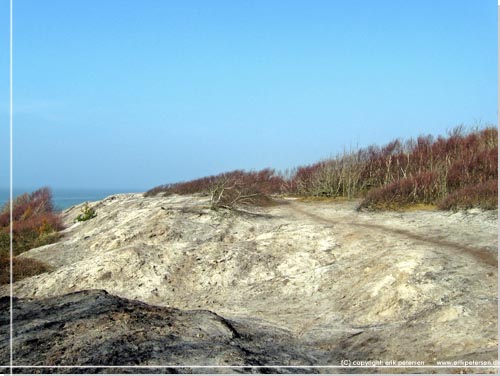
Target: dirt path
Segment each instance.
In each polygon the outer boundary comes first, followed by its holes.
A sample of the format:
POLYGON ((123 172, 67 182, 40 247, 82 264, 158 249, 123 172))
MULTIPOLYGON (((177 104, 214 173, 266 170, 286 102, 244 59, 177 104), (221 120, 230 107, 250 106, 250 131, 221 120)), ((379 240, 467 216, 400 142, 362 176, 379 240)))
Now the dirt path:
POLYGON ((352 220, 345 216, 343 216, 338 219, 327 218, 312 212, 313 207, 290 201, 282 201, 282 203, 288 204, 291 210, 297 214, 302 215, 320 224, 330 224, 339 226, 356 227, 371 230, 376 230, 377 234, 383 237, 389 234, 405 237, 421 242, 446 248, 459 251, 472 257, 476 260, 484 264, 497 268, 498 264, 497 254, 486 248, 477 248, 463 245, 456 242, 448 241, 430 236, 426 236, 413 232, 384 225, 373 223, 369 223, 352 220))

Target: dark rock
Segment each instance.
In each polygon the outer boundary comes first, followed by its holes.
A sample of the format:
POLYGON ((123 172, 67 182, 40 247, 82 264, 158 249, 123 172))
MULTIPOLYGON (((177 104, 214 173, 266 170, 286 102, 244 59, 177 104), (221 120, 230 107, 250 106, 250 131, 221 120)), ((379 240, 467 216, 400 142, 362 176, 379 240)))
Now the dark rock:
MULTIPOLYGON (((37 300, 14 298, 14 334, 13 343, 14 363, 19 365, 42 366, 82 366, 82 368, 60 368, 54 369, 16 368, 15 372, 30 373, 129 373, 256 372, 251 366, 287 365, 297 364, 312 365, 314 358, 299 351, 285 331, 267 326, 260 326, 250 323, 230 321, 208 310, 184 311, 172 308, 152 306, 141 302, 116 297, 103 290, 86 290, 57 297, 37 300), (85 366, 172 366, 167 368, 89 368, 85 366), (248 366, 248 368, 178 368, 174 366, 248 366)), ((9 298, 2 298, 0 302, 0 364, 9 364, 9 298)), ((259 367, 259 372, 290 372, 294 369, 276 369, 259 367)), ((312 371, 300 369, 296 372, 312 371)))

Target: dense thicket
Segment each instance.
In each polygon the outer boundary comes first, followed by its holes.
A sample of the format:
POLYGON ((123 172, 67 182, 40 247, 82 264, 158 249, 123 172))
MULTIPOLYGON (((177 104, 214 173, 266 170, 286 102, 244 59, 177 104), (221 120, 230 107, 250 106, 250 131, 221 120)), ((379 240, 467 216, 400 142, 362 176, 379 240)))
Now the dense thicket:
POLYGON ((304 167, 300 167, 293 178, 293 189, 296 194, 307 196, 348 197, 364 197, 361 207, 382 208, 394 208, 418 203, 435 204, 447 209, 463 207, 483 206, 478 200, 488 202, 487 207, 498 200, 495 189, 498 176, 498 133, 496 128, 489 128, 467 132, 458 127, 446 137, 423 136, 405 141, 395 140, 382 147, 373 146, 340 155, 335 158, 304 167), (473 186, 480 195, 471 196, 470 191, 473 186))
POLYGON ((450 132, 447 137, 423 136, 405 141, 397 139, 381 147, 373 146, 343 153, 333 158, 310 165, 297 168, 286 178, 270 169, 254 172, 236 171, 186 182, 165 185, 157 187, 147 192, 147 196, 161 192, 183 194, 202 193, 214 196, 214 192, 221 192, 216 187, 226 187, 221 193, 229 198, 224 203, 231 203, 230 194, 235 197, 239 195, 263 198, 278 193, 302 196, 364 198, 360 207, 365 208, 393 209, 415 204, 432 204, 444 209, 452 209, 476 207, 489 208, 497 208, 498 154, 498 130, 494 127, 466 131, 461 126, 450 132))

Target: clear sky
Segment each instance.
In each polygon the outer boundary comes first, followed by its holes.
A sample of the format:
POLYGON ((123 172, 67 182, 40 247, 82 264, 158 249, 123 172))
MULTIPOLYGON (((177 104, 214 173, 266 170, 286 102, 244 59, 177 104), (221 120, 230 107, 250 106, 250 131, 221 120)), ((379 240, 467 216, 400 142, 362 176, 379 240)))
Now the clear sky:
MULTIPOLYGON (((345 147, 384 143, 392 139, 430 133, 438 136, 457 125, 497 124, 497 2, 493 0, 364 0, 209 0, 14 0, 14 185, 25 187, 147 189, 156 185, 236 169, 285 168, 313 162, 340 152, 345 147)), ((0 16, 1 182, 8 179, 8 0, 1 0, 0 16)))

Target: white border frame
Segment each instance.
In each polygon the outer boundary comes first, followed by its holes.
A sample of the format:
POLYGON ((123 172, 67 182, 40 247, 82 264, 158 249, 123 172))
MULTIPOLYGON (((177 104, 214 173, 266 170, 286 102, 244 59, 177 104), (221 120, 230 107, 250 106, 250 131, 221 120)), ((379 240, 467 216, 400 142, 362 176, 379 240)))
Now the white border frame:
POLYGON ((9 137, 10 145, 10 149, 9 180, 10 189, 9 196, 10 202, 9 206, 10 234, 9 249, 10 287, 10 372, 13 373, 13 303, 13 0, 9 0, 9 25, 10 29, 9 42, 9 116, 9 123, 10 133, 9 137))
MULTIPOLYGON (((10 288, 10 362, 9 366, 0 366, 0 369, 9 368, 12 375, 14 369, 28 368, 31 369, 82 369, 86 368, 93 369, 144 369, 167 368, 177 368, 184 369, 188 368, 199 369, 232 369, 236 368, 243 369, 262 369, 266 368, 285 369, 389 369, 421 369, 425 368, 436 369, 500 369, 500 364, 497 358, 497 365, 487 366, 449 366, 435 365, 413 366, 354 366, 332 365, 320 366, 316 365, 302 366, 292 366, 272 365, 254 366, 250 365, 246 366, 207 366, 192 365, 194 366, 180 365, 138 366, 128 366, 85 365, 77 366, 73 365, 63 366, 44 366, 22 365, 14 365, 13 358, 13 0, 9 0, 10 35, 9 36, 10 57, 9 62, 9 118, 10 140, 10 162, 9 169, 10 191, 9 195, 10 203, 10 288)), ((500 19, 500 0, 498 0, 498 14, 500 19)), ((500 42, 500 25, 497 25, 499 37, 500 42)), ((499 277, 499 287, 500 285, 500 275, 499 277)))

